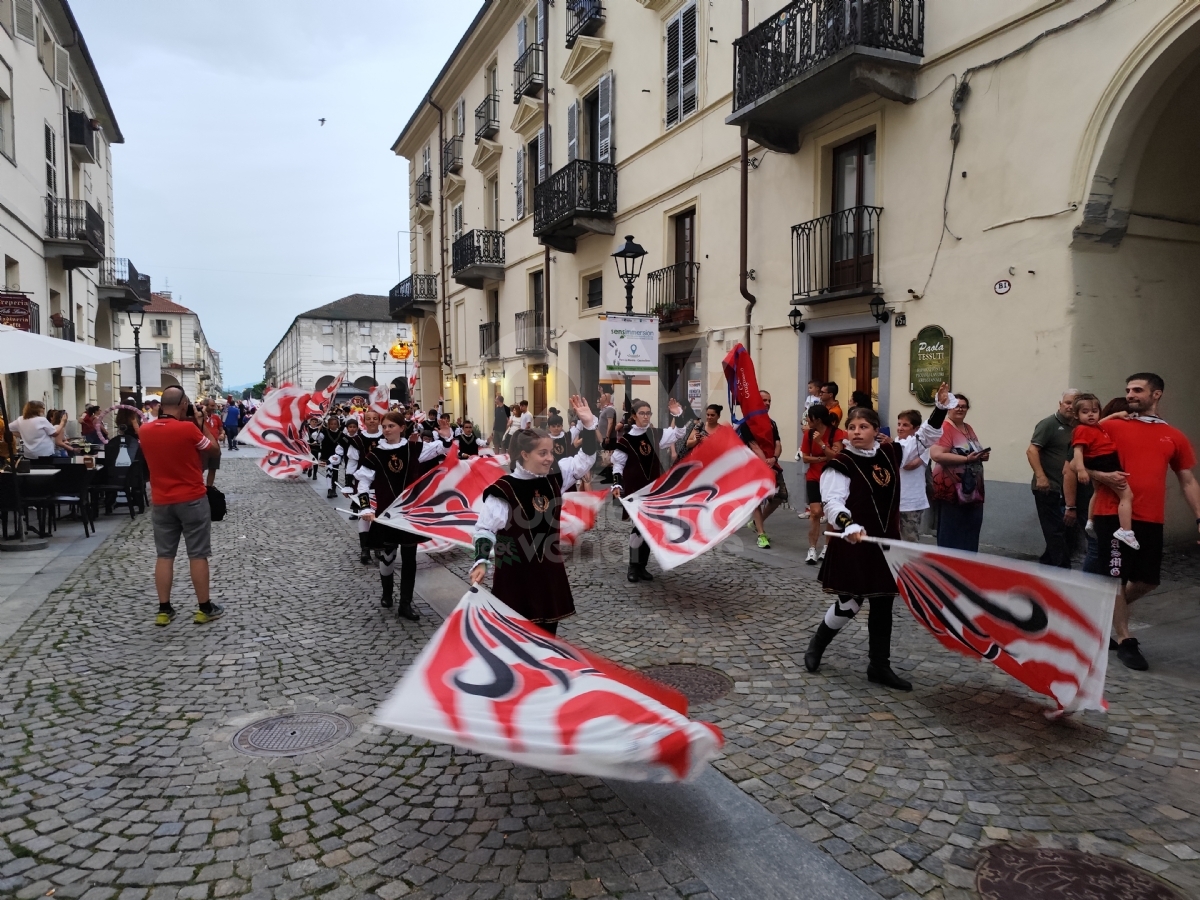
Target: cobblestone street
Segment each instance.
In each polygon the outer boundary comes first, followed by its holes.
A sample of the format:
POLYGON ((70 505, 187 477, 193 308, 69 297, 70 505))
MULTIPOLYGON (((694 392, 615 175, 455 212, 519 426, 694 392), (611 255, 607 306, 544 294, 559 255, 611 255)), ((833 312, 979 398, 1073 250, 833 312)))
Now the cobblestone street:
MULTIPOLYGON (((711 898, 709 887, 603 781, 530 770, 380 730, 370 716, 440 621, 425 602, 419 624, 404 622, 378 607, 376 571, 359 564, 353 532, 307 483, 271 482, 249 458, 224 460, 219 482, 230 500, 227 519, 214 525, 213 594, 228 612, 209 626, 195 626, 184 560, 176 564, 175 623, 156 629, 150 516, 140 516, 110 537, 0 648, 0 896, 140 900, 303 897, 594 898, 711 898), (239 753, 229 742, 238 728, 271 714, 311 710, 341 713, 356 726, 351 736, 319 754, 266 760, 239 753)), ((1200 896, 1200 724, 1194 682, 1112 666, 1108 682, 1109 712, 1048 721, 1047 704, 995 669, 945 652, 897 605, 893 662, 916 686, 911 694, 895 694, 866 683, 866 620, 853 622, 829 649, 819 675, 803 670, 803 647, 827 604, 808 568, 780 566, 742 549, 739 536, 705 558, 647 584, 627 585, 624 576, 627 527, 609 512, 570 568, 580 615, 563 623, 561 637, 633 667, 687 662, 716 668, 736 683, 730 695, 691 711, 725 730, 726 752, 716 768, 881 897, 972 898, 979 849, 1000 841, 1073 848, 1120 858, 1173 884, 1186 896, 1200 896)), ((455 551, 425 561, 465 576, 467 557, 455 551)))

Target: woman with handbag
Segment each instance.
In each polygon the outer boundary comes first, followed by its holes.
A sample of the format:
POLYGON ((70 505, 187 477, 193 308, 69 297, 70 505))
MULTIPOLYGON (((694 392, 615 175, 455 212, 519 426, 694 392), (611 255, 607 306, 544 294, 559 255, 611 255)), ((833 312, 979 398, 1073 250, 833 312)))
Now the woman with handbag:
POLYGON ((971 426, 965 420, 971 404, 964 394, 955 394, 959 405, 950 411, 940 439, 930 449, 935 499, 939 504, 937 542, 939 547, 977 552, 983 516, 985 493, 983 463, 990 459, 990 447, 984 447, 971 426))

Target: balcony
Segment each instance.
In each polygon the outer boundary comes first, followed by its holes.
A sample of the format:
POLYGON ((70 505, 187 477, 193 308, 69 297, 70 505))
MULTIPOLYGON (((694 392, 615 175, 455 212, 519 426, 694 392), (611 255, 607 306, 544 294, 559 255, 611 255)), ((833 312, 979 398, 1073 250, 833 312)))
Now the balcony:
POLYGON ((95 164, 97 160, 96 154, 95 129, 90 118, 82 111, 68 110, 68 141, 71 154, 77 162, 91 164, 95 164))
POLYGON ((700 264, 695 262, 682 262, 651 272, 647 275, 647 309, 649 313, 658 317, 661 328, 678 331, 683 326, 696 324, 697 320, 696 312, 698 291, 698 280, 700 264))
POLYGON ((916 98, 916 71, 922 59, 925 0, 795 0, 734 42, 735 60, 733 112, 725 122, 740 126, 747 137, 777 151, 791 153, 798 152, 800 131, 809 123, 868 93, 907 103, 916 98))
POLYGON ((420 318, 428 314, 435 314, 437 305, 437 276, 428 274, 416 274, 400 282, 389 291, 389 314, 393 320, 406 320, 410 318, 420 318))
POLYGON ((604 23, 605 17, 605 11, 600 0, 568 0, 567 7, 567 22, 566 49, 572 49, 580 36, 594 36, 604 23))
POLYGON ((497 360, 501 359, 500 346, 500 327, 499 322, 488 322, 480 325, 479 329, 480 343, 479 355, 481 360, 497 360))
POLYGON ((449 138, 443 146, 442 161, 442 167, 443 175, 457 174, 461 172, 463 163, 462 154, 462 135, 449 138))
POLYGON ((533 44, 523 53, 514 65, 514 87, 513 92, 514 104, 519 103, 522 96, 537 96, 541 91, 545 80, 543 48, 541 44, 533 44))
POLYGON ((90 204, 82 200, 68 200, 46 196, 46 223, 45 256, 49 258, 60 258, 64 268, 96 268, 104 258, 105 230, 102 217, 90 204))
POLYGON ((0 324, 35 334, 40 334, 40 306, 30 299, 28 295, 21 292, 4 290, 0 292, 0 324))
POLYGON ((808 305, 878 293, 880 288, 879 249, 881 207, 859 206, 794 226, 792 232, 793 305, 808 305))
POLYGON ((99 268, 99 278, 98 291, 100 299, 107 299, 112 310, 119 312, 138 309, 151 301, 151 280, 149 276, 138 272, 136 268, 127 258, 105 258, 99 268))
POLYGON ((430 204, 432 200, 432 177, 430 172, 425 172, 416 177, 414 191, 417 204, 430 204))
POLYGON ((543 310, 530 310, 515 313, 516 339, 516 353, 520 355, 535 356, 545 355, 547 348, 547 330, 545 326, 545 318, 543 310))
POLYGON ((503 232, 476 229, 455 240, 452 247, 452 273, 457 284, 480 289, 489 281, 504 281, 505 241, 503 232))
POLYGON ((614 215, 617 209, 617 171, 615 165, 576 159, 535 187, 534 207, 534 234, 542 243, 565 252, 575 252, 577 238, 589 233, 615 235, 614 215))
POLYGON ((484 99, 475 110, 475 139, 476 145, 480 140, 493 138, 499 131, 499 99, 497 94, 491 94, 484 99))

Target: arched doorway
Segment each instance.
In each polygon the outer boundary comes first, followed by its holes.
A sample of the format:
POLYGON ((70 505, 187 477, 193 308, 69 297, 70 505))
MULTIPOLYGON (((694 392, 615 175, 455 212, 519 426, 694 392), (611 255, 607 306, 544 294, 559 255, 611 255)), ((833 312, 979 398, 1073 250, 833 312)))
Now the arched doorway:
POLYGON ((371 388, 376 387, 376 381, 369 376, 361 376, 352 383, 354 387, 365 392, 369 392, 371 388))
POLYGON ((407 377, 402 375, 394 378, 390 385, 390 398, 394 401, 400 402, 407 405, 409 394, 407 377))
MULTIPOLYGON (((1076 289, 1071 382, 1106 400, 1123 394, 1125 376, 1147 370, 1161 375, 1167 384, 1159 414, 1186 434, 1194 444, 1200 442, 1200 401, 1194 389, 1200 382, 1200 356, 1195 349, 1195 336, 1200 333, 1200 304, 1195 303, 1195 273, 1200 263, 1200 175, 1195 166, 1195 148, 1200 145, 1200 15, 1195 15, 1142 61, 1107 112, 1095 154, 1087 211, 1075 235, 1072 260, 1076 289)), ((1196 535, 1192 514, 1173 485, 1168 487, 1168 539, 1196 535)))
POLYGON ((422 408, 427 410, 436 407, 442 395, 442 342, 439 327, 432 316, 427 316, 422 320, 416 365, 418 369, 417 398, 422 408))
POLYGON ((315 391, 321 391, 329 387, 334 382, 334 376, 330 375, 326 375, 318 379, 315 385, 315 391))

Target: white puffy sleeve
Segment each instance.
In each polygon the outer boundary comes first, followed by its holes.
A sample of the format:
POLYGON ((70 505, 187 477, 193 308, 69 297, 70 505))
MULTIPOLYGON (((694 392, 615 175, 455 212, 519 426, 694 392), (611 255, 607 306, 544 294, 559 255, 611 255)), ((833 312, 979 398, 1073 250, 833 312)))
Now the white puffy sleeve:
MULTIPOLYGON (((567 490, 584 476, 594 465, 596 458, 596 452, 589 453, 582 447, 574 456, 562 458, 559 463, 559 468, 563 476, 563 491, 567 490)), ((591 427, 581 426, 585 430, 595 432, 597 424, 594 418, 591 427)))
POLYGON ((821 473, 820 482, 821 501, 824 509, 824 517, 827 522, 832 523, 842 514, 851 515, 845 504, 849 495, 851 483, 847 476, 827 466, 821 473))
POLYGON ((443 441, 439 438, 427 443, 423 443, 421 452, 419 458, 420 463, 428 462, 436 457, 445 455, 448 450, 450 445, 442 442, 443 441))

